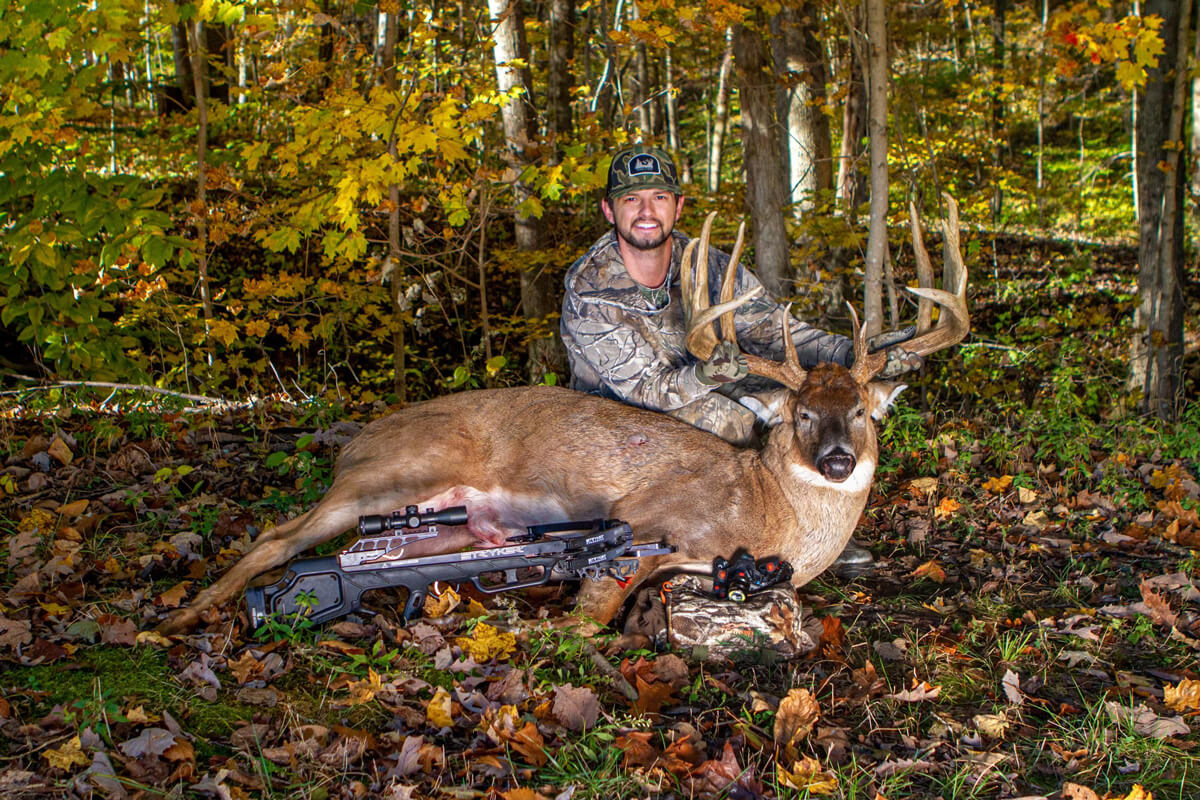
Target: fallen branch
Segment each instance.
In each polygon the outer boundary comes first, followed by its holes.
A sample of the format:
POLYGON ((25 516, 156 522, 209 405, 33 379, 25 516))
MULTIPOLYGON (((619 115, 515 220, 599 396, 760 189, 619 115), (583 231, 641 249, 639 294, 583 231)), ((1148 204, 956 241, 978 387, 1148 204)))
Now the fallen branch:
MULTIPOLYGON (((91 381, 58 381, 50 384, 41 384, 26 388, 0 391, 0 395, 13 395, 31 391, 44 391, 58 388, 81 387, 133 391, 140 391, 183 399, 193 402, 213 404, 223 404, 227 402, 223 399, 185 393, 147 385, 91 381)), ((36 383, 38 379, 23 375, 16 374, 11 377, 21 380, 36 383)))

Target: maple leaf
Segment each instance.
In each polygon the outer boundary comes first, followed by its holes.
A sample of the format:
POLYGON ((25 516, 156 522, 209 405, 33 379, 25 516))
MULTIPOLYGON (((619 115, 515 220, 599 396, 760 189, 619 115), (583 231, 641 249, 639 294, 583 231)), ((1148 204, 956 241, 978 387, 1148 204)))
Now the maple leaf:
POLYGON ((535 723, 529 720, 524 727, 514 733, 508 740, 511 747, 522 755, 528 763, 536 767, 544 766, 548 762, 549 758, 545 748, 545 742, 535 723))
POLYGON ((460 637, 454 641, 478 663, 484 663, 494 658, 502 658, 511 655, 516 647, 516 639, 513 633, 500 630, 483 622, 478 622, 475 627, 470 637, 460 637))
POLYGON ((163 728, 146 728, 138 736, 121 743, 119 747, 122 753, 131 758, 139 758, 145 756, 159 756, 176 743, 175 735, 163 728))
POLYGON ((82 751, 80 736, 76 735, 69 740, 60 748, 43 751, 43 756, 48 763, 50 767, 67 772, 72 771, 72 767, 88 765, 90 761, 82 751))
POLYGON ((383 691, 381 677, 374 669, 369 667, 368 675, 365 679, 350 682, 347 687, 350 694, 345 703, 349 706, 361 705, 369 702, 374 699, 377 694, 383 691))
POLYGON ((186 598, 187 592, 191 585, 191 581, 182 581, 160 595, 154 600, 157 604, 165 608, 176 608, 180 606, 186 598))
POLYGON ((962 509, 961 503, 952 498, 944 497, 935 509, 935 517, 939 519, 943 519, 951 516, 962 509))

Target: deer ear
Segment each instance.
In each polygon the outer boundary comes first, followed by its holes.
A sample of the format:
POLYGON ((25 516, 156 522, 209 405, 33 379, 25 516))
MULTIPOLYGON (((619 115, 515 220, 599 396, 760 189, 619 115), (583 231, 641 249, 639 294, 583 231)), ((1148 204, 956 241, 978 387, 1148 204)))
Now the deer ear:
POLYGON ((901 392, 908 388, 907 384, 881 381, 872 381, 867 387, 871 400, 871 417, 877 422, 881 421, 889 409, 901 392))

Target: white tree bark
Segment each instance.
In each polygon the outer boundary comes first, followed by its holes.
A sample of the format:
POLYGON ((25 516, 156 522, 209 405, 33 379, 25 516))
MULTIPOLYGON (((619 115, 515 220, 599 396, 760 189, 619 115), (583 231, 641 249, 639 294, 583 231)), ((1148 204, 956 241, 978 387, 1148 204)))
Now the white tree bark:
POLYGON ((870 143, 870 217, 864 281, 864 322, 868 336, 880 333, 883 324, 882 303, 882 285, 884 265, 888 257, 887 224, 889 176, 887 159, 888 139, 887 131, 889 66, 885 0, 865 0, 866 7, 868 50, 868 127, 870 143))

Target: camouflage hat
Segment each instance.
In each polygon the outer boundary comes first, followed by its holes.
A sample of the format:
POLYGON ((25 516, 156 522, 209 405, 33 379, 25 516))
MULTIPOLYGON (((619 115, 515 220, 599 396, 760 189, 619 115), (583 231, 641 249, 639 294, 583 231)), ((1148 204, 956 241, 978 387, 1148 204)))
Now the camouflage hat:
POLYGON ((617 152, 612 161, 609 170, 606 196, 611 200, 640 189, 651 188, 663 189, 678 195, 683 194, 678 180, 676 167, 670 156, 660 148, 640 144, 627 147, 617 152))

